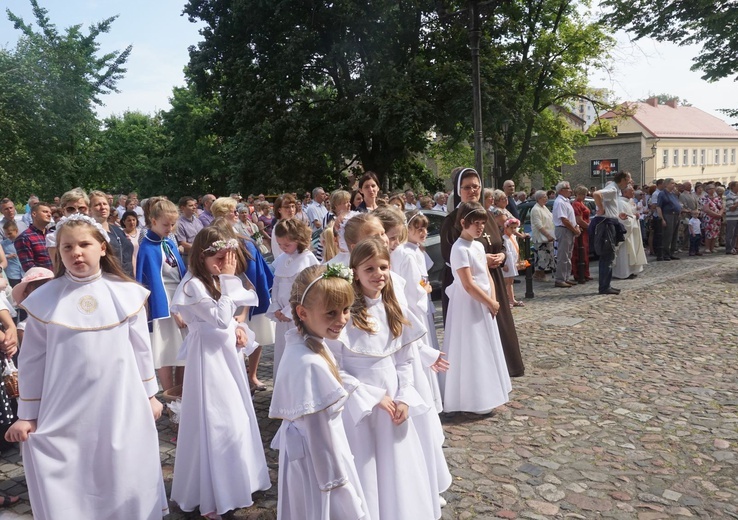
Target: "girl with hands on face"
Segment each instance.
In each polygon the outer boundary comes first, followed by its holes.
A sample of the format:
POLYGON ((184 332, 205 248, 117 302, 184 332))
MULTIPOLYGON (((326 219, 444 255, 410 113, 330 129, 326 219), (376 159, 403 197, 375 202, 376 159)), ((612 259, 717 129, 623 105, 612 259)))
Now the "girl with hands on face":
POLYGON ((180 314, 188 326, 189 333, 180 349, 179 358, 184 359, 188 368, 184 376, 178 439, 171 496, 183 511, 192 511, 198 508, 203 516, 215 518, 234 509, 252 506, 251 493, 271 487, 256 417, 251 398, 244 358, 258 346, 246 324, 236 322, 234 315, 238 306, 258 306, 258 297, 253 289, 246 290, 237 275, 246 267, 241 241, 226 236, 215 225, 203 229, 196 235, 191 248, 189 270, 178 287, 172 300, 171 311, 180 314))
POLYGON ((476 239, 481 236, 489 213, 477 202, 463 202, 457 210, 458 223, 462 229, 461 237, 452 245, 450 257, 451 268, 454 272, 454 282, 447 289, 449 302, 443 348, 453 369, 446 374, 443 391, 444 412, 463 411, 484 414, 509 401, 508 395, 512 388, 503 351, 496 317, 500 309, 495 287, 489 271, 486 266, 484 248, 476 239))

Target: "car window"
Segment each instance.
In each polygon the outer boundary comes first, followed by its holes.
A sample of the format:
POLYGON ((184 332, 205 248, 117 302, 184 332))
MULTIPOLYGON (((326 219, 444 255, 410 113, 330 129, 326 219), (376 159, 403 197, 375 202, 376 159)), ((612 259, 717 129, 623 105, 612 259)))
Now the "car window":
POLYGON ((422 212, 427 218, 429 222, 428 227, 428 236, 432 236, 439 235, 442 226, 447 214, 432 210, 421 210, 422 212))
POLYGON ((425 214, 429 221, 428 230, 428 236, 436 235, 440 234, 441 227, 445 218, 445 216, 438 214, 433 213, 425 214))

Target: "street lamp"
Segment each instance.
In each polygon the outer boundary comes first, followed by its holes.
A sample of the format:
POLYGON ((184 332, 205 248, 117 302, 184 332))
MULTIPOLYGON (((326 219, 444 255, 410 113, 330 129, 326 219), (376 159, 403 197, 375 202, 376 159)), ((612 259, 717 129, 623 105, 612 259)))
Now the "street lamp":
POLYGON ((501 134, 500 143, 496 144, 494 152, 495 160, 493 173, 494 181, 493 188, 500 188, 503 175, 506 171, 506 154, 505 145, 507 138, 509 127, 508 121, 503 121, 501 125, 501 134))
POLYGON ((482 120, 481 89, 480 58, 479 56, 480 48, 481 25, 478 8, 478 0, 470 0, 469 5, 469 29, 472 69, 473 111, 474 137, 475 163, 475 168, 480 175, 483 175, 483 143, 482 120))

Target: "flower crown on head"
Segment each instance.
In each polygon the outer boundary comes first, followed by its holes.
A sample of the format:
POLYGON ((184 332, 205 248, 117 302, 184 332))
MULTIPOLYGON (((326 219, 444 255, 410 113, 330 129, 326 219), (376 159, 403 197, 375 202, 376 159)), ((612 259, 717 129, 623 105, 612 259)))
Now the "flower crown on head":
POLYGON ((218 240, 214 242, 207 248, 202 251, 205 252, 212 252, 216 253, 222 250, 233 250, 238 248, 239 246, 238 240, 232 238, 227 240, 218 240))
POLYGON ((102 226, 99 222, 92 218, 88 216, 81 213, 76 213, 67 217, 63 217, 56 223, 56 230, 58 234, 58 232, 62 226, 71 222, 80 221, 84 222, 91 225, 97 229, 102 235, 106 241, 106 242, 110 242, 110 238, 108 233, 102 226))
POLYGON ((341 263, 334 264, 330 264, 326 266, 326 271, 321 275, 314 279, 305 289, 300 300, 300 305, 303 305, 306 295, 312 286, 320 280, 334 277, 343 279, 350 283, 353 281, 353 271, 348 267, 341 263))

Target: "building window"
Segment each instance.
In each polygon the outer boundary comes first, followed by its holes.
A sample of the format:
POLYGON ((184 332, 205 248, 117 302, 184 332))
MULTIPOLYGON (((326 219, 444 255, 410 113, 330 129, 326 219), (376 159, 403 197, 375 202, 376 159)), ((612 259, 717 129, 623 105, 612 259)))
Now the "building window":
POLYGON ((661 165, 665 168, 669 166, 669 150, 664 148, 662 156, 663 158, 663 165, 661 165))
POLYGON ((725 165, 729 164, 728 161, 728 150, 727 148, 723 150, 723 163, 721 163, 725 165))
POLYGON ((679 149, 674 149, 673 154, 673 166, 678 167, 679 165, 679 149))
POLYGON ((698 165, 697 158, 697 149, 693 149, 692 152, 692 164, 693 166, 697 166, 698 165))
POLYGON ((705 149, 701 149, 700 152, 700 165, 705 165, 706 163, 706 151, 705 149))
POLYGON ((684 149, 683 152, 683 158, 682 165, 684 166, 688 166, 689 164, 689 153, 688 149, 684 149))
POLYGON ((731 149, 731 164, 736 164, 736 149, 734 148, 735 149, 731 149))
POLYGON ((714 158, 714 164, 716 165, 720 165, 720 149, 715 149, 714 158))

